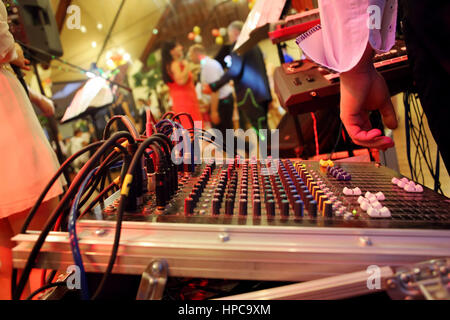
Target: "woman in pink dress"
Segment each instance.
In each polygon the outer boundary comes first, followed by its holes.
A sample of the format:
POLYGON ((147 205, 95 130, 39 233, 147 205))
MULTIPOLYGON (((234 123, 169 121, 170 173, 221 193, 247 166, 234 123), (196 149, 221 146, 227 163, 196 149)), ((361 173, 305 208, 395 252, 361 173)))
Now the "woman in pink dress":
MULTIPOLYGON (((7 22, 7 14, 4 4, 0 0, 0 148, 1 152, 0 165, 0 299, 8 299, 10 295, 10 286, 12 266, 12 258, 11 249, 14 244, 10 240, 21 228, 31 208, 59 166, 57 159, 45 135, 24 89, 11 69, 10 64, 14 64, 26 70, 28 61, 24 58, 22 50, 15 42, 9 31, 7 22)), ((52 209, 58 202, 58 197, 62 192, 62 183, 58 181, 49 192, 29 229, 39 230, 45 222, 52 209)), ((54 108, 51 101, 30 91, 30 96, 46 116, 54 113, 54 108)))
MULTIPOLYGON (((165 42, 162 47, 162 69, 163 81, 167 84, 172 102, 172 111, 176 113, 185 112, 190 114, 194 121, 202 121, 198 99, 196 93, 192 74, 188 67, 187 61, 183 59, 183 48, 180 44, 173 42, 165 42)), ((186 129, 190 129, 190 125, 183 116, 182 120, 182 124, 186 129)))

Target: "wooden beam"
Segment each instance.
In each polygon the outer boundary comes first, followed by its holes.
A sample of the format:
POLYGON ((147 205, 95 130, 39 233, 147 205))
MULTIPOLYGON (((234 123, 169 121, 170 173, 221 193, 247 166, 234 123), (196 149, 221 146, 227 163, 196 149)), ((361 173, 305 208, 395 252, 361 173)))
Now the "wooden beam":
POLYGON ((72 1, 73 0, 60 0, 58 6, 55 16, 55 17, 60 34, 63 28, 67 12, 67 9, 70 5, 72 1))

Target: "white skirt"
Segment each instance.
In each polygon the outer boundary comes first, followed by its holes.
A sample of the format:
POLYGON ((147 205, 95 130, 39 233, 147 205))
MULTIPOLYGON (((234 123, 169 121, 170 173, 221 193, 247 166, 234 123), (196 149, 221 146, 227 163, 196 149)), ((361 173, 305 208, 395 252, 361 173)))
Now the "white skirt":
MULTIPOLYGON (((24 89, 16 77, 8 70, 0 67, 0 219, 4 218, 31 208, 45 187, 59 167, 58 160, 47 139, 24 89)), ((48 200, 61 194, 64 181, 62 177, 50 190, 44 200, 48 200)))

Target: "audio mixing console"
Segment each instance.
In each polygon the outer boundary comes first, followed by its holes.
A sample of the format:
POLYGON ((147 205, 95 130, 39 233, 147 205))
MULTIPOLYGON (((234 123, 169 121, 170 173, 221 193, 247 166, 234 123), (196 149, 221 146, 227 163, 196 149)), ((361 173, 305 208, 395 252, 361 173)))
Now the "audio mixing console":
MULTIPOLYGON (((276 281, 304 281, 364 270, 370 265, 397 266, 450 256, 450 200, 424 187, 408 182, 397 173, 374 163, 318 162, 287 159, 264 162, 251 161, 216 164, 211 162, 196 166, 194 172, 179 172, 177 184, 173 176, 164 178, 149 175, 149 191, 136 202, 141 204, 136 210, 124 212, 117 255, 113 269, 113 273, 141 275, 155 258, 167 260, 170 276, 204 278, 276 281), (160 181, 156 187, 154 181, 160 181)), ((77 236, 86 272, 103 273, 110 258, 117 228, 120 192, 117 192, 77 221, 77 236)), ((68 232, 51 232, 38 255, 37 267, 61 269, 74 265, 68 232)), ((38 237, 35 233, 18 234, 14 239, 18 244, 14 250, 14 266, 23 268, 38 237)))
MULTIPOLYGON (((217 224, 294 226, 345 227, 368 228, 393 228, 450 229, 450 200, 426 188, 421 192, 408 192, 391 183, 393 177, 402 178, 398 174, 385 167, 370 163, 336 163, 331 167, 321 166, 319 162, 294 160, 273 160, 266 163, 248 160, 240 163, 237 159, 231 163, 219 165, 212 163, 199 166, 194 173, 180 174, 179 190, 171 199, 167 199, 164 206, 157 206, 154 194, 150 193, 145 196, 144 204, 138 211, 125 213, 125 220, 150 222, 217 224), (373 215, 361 202, 365 202, 384 214, 373 215), (351 190, 358 188, 359 192, 355 195, 344 195, 344 188, 351 190), (376 199, 376 194, 382 195, 382 200, 376 199), (338 171, 342 173, 337 179, 337 174, 331 174, 338 171)), ((115 211, 117 200, 102 210, 102 219, 115 221, 115 211)), ((91 215, 90 219, 99 219, 98 215, 91 215)))

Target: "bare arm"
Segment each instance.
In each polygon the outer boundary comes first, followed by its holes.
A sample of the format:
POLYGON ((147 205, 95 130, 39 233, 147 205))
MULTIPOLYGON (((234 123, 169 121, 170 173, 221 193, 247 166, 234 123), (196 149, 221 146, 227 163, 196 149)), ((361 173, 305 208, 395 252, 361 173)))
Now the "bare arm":
POLYGON ((219 100, 219 92, 212 92, 211 95, 211 120, 215 125, 219 124, 221 120, 219 114, 218 110, 219 100))
POLYGON ((395 112, 385 80, 374 68, 372 59, 373 51, 369 43, 361 60, 353 69, 347 72, 341 73, 341 119, 353 141, 357 144, 368 147, 384 149, 394 146, 394 142, 388 137, 382 136, 382 132, 377 129, 372 129, 369 119, 369 112, 375 110, 379 110, 383 118, 384 123, 388 128, 393 129, 397 127, 397 121, 395 112))
POLYGON ((30 101, 32 101, 42 112, 45 116, 49 117, 54 115, 55 113, 55 107, 52 101, 46 97, 41 94, 34 91, 30 88, 28 88, 29 95, 30 101))

